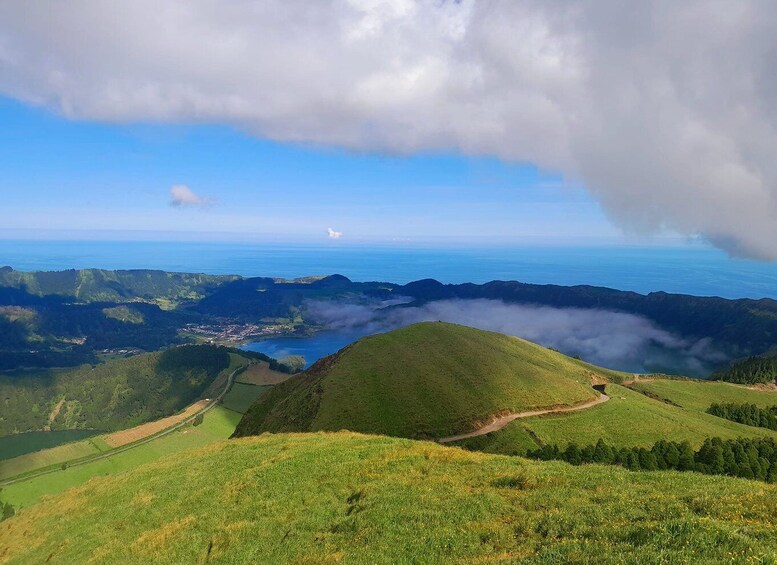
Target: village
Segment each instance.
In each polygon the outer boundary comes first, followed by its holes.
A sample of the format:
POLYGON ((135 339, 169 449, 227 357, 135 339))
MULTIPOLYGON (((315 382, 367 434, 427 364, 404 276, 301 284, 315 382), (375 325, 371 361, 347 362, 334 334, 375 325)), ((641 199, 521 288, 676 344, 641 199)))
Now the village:
POLYGON ((268 324, 239 323, 232 321, 227 321, 223 323, 210 324, 194 323, 187 324, 182 331, 212 343, 242 343, 257 338, 286 333, 292 329, 288 324, 268 324))

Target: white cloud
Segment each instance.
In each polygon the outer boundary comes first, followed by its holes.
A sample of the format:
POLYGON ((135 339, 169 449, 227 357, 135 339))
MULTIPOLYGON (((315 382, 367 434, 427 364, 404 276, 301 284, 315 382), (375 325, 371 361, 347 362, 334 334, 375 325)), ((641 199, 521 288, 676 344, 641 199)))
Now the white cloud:
POLYGON ((667 370, 692 375, 707 375, 714 366, 726 360, 726 356, 712 346, 708 339, 696 340, 683 339, 657 326, 645 318, 632 314, 595 309, 563 308, 506 303, 498 300, 474 299, 433 301, 418 307, 384 309, 386 304, 375 305, 355 304, 336 301, 310 301, 306 303, 307 314, 313 319, 333 329, 366 335, 408 325, 416 322, 441 320, 521 337, 548 347, 552 347, 570 355, 579 355, 585 360, 602 366, 628 371, 646 372, 667 370))
POLYGON ((343 235, 343 233, 339 231, 336 231, 330 227, 327 230, 328 237, 331 239, 340 239, 343 235))
POLYGON ((181 207, 205 207, 211 204, 212 200, 196 194, 187 185, 173 185, 170 190, 170 202, 172 206, 181 207))
POLYGON ((77 0, 66 2, 0 2, 0 93, 52 108, 70 117, 119 122, 142 121, 215 122, 232 124, 265 138, 339 145, 352 149, 403 152, 450 150, 536 164, 583 183, 617 224, 637 234, 667 229, 704 237, 733 253, 777 260, 777 54, 777 9, 764 0, 708 0, 623 2, 616 0, 410 2, 382 0, 332 0, 312 3, 300 0, 216 3, 209 0, 134 1, 116 4, 77 0))

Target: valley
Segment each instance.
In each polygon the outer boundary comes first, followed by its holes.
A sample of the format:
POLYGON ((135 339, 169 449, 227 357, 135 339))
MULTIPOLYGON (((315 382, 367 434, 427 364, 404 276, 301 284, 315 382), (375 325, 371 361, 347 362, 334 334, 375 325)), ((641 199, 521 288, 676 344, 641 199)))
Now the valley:
MULTIPOLYGON (((354 298, 354 284, 340 276, 293 282, 260 282, 232 279, 202 291, 206 295, 159 309, 182 317, 248 302, 233 335, 257 331, 254 295, 260 295, 262 312, 286 313, 296 320, 290 327, 278 317, 262 320, 292 334, 239 349, 206 343, 210 340, 236 343, 213 334, 150 353, 131 349, 79 367, 17 368, 0 376, 0 389, 7 410, 0 418, 6 438, 23 438, 24 433, 85 433, 88 437, 0 459, 0 499, 17 514, 0 525, 0 561, 25 563, 45 554, 63 562, 95 550, 108 562, 188 562, 203 558, 242 562, 261 556, 271 559, 391 561, 410 552, 420 561, 439 561, 449 554, 466 561, 496 555, 525 562, 596 560, 621 563, 637 547, 651 559, 684 561, 694 554, 711 563, 728 561, 724 554, 763 560, 777 555, 769 541, 777 465, 777 431, 708 414, 712 404, 752 405, 766 409, 777 405, 777 391, 770 385, 701 380, 656 373, 638 374, 599 366, 521 338, 443 321, 423 321, 362 336, 367 327, 333 330, 306 321, 306 299, 368 301, 377 311, 402 312, 408 301, 386 302, 399 289, 367 283, 354 298), (738 460, 715 466, 707 463, 714 445, 732 452, 757 446, 760 457, 745 469, 738 460), (122 524, 141 509, 146 517, 110 540, 90 528, 92 523, 122 524), (660 471, 666 449, 691 450, 692 462, 660 471), (603 515, 615 516, 620 529, 604 531, 593 526, 603 515), (423 544, 401 542, 407 527, 422 531, 423 544), (60 509, 78 509, 65 530, 58 526, 60 509), (667 533, 667 508, 677 529, 690 532, 686 538, 667 533), (217 289, 231 284, 251 291, 234 293, 217 289), (262 514, 251 510, 260 491, 262 514), (735 506, 751 517, 740 524, 735 506), (314 362, 294 354, 325 355, 314 362), (104 507, 109 491, 119 503, 104 507), (634 492, 654 502, 635 503, 634 492), (186 487, 171 478, 185 475, 186 487)), ((761 379, 771 364, 751 361, 731 365, 731 377, 761 379)), ((129 311, 112 309, 109 320, 127 325, 128 344, 136 326, 149 324, 129 311)), ((418 286, 427 300, 459 290, 425 282, 418 286)))

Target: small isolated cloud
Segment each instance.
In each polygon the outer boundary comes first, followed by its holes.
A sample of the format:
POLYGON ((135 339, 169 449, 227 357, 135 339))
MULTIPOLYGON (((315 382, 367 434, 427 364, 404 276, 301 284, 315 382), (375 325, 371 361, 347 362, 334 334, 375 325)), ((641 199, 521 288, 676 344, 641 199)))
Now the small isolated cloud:
POLYGON ((330 227, 328 228, 327 229, 328 237, 331 239, 339 239, 343 236, 343 232, 337 231, 330 227))
POLYGON ((173 185, 170 191, 171 205, 177 207, 205 207, 213 203, 212 199, 201 196, 197 194, 185 185, 173 185))

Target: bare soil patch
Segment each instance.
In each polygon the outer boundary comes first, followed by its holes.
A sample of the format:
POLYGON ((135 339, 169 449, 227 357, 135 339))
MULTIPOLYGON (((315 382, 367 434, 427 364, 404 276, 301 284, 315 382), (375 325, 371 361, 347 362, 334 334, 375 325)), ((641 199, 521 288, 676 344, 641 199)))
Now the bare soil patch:
POLYGON ((51 425, 55 420, 59 414, 65 402, 65 398, 63 397, 52 410, 49 416, 48 423, 44 428, 44 431, 51 431, 51 425))
POLYGON ((777 383, 767 383, 763 384, 757 384, 747 387, 753 390, 759 391, 770 392, 777 392, 777 383))

